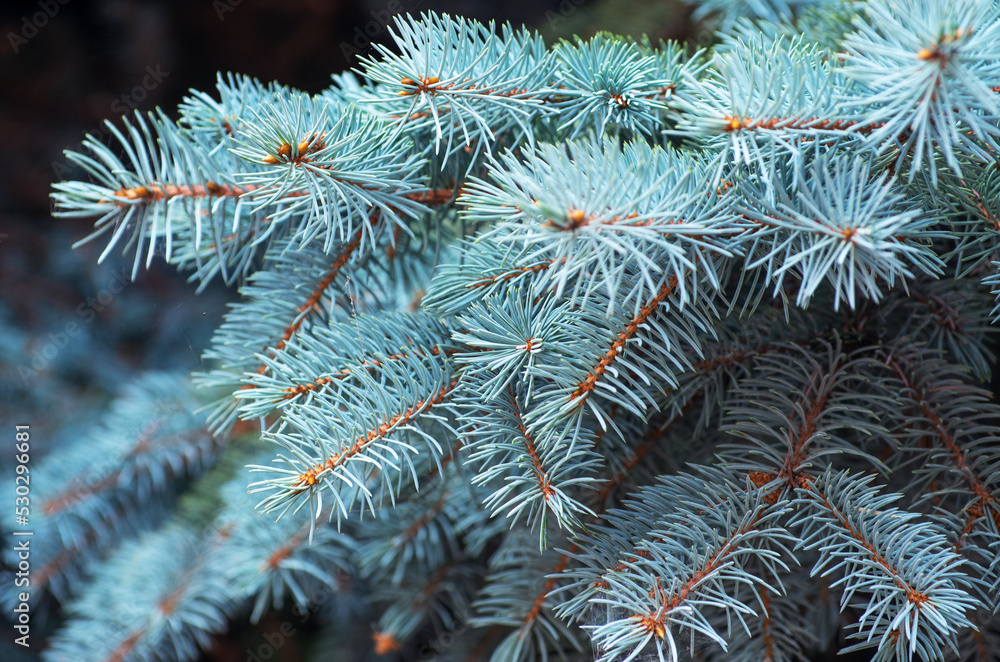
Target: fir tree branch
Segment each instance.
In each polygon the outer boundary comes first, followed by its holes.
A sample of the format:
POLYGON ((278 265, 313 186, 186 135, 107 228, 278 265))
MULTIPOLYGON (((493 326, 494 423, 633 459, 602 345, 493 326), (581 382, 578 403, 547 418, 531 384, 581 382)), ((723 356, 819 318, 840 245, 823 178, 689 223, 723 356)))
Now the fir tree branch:
POLYGON ((984 392, 962 381, 962 375, 938 360, 920 360, 918 356, 902 347, 887 350, 884 363, 899 381, 902 398, 919 414, 908 422, 902 439, 903 449, 921 460, 917 475, 918 482, 933 489, 921 499, 936 501, 935 509, 944 519, 952 533, 955 551, 973 553, 967 554, 977 573, 992 583, 998 582, 995 554, 989 551, 1000 539, 1000 490, 994 469, 998 459, 995 446, 1000 434, 1000 412, 984 392), (923 440, 930 441, 930 447, 924 447, 923 440))
POLYGON ((849 648, 857 649, 876 645, 880 660, 895 655, 904 660, 939 657, 947 645, 953 648, 956 631, 971 625, 965 612, 978 604, 967 592, 970 582, 960 567, 963 560, 945 545, 945 538, 926 523, 916 522, 914 514, 885 506, 897 499, 898 495, 880 495, 870 486, 871 477, 856 478, 845 472, 834 474, 828 472, 821 481, 807 480, 800 489, 801 498, 813 505, 795 518, 803 529, 801 547, 820 548, 820 560, 812 571, 828 574, 837 569, 850 569, 836 584, 845 584, 842 607, 847 605, 858 592, 870 593, 869 600, 856 627, 858 631, 851 637, 865 640, 849 648), (910 541, 919 538, 923 540, 919 553, 915 553, 910 541), (837 538, 830 541, 826 529, 836 531, 837 538))

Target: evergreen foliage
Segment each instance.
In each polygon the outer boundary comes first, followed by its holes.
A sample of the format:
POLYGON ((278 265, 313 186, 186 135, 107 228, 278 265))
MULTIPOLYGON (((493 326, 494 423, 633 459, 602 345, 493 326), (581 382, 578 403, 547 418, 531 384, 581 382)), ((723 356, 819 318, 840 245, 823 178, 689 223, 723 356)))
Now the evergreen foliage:
POLYGON ((102 425, 39 467, 47 558, 42 588, 65 606, 66 623, 51 639, 45 660, 191 660, 234 618, 260 619, 271 609, 312 610, 323 628, 313 659, 359 659, 370 652, 402 659, 795 660, 826 652, 864 651, 876 660, 996 660, 1000 645, 1000 411, 983 385, 992 375, 993 297, 999 294, 1000 4, 989 0, 703 1, 697 11, 720 31, 708 52, 605 34, 546 46, 536 33, 432 13, 397 18, 388 43, 316 96, 234 75, 220 76, 215 93, 191 92, 175 121, 161 111, 125 119, 112 147, 92 139, 70 157, 90 179, 55 184, 56 216, 97 218, 92 236, 148 265, 157 250, 200 286, 219 278, 242 289, 193 381, 151 374, 124 394, 102 425), (120 458, 95 481, 87 479, 94 454, 120 458), (244 441, 258 424, 262 445, 244 441))

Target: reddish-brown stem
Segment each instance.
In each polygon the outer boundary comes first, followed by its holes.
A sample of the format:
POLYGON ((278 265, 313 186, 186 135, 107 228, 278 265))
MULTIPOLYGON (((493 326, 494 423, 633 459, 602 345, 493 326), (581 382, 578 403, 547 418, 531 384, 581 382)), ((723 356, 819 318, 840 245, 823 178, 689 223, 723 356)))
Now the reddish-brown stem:
POLYGON ((293 536, 270 555, 265 564, 270 569, 275 569, 299 547, 303 541, 308 539, 308 526, 300 529, 293 536))
POLYGON ((595 501, 602 509, 613 492, 623 483, 629 472, 637 466, 648 453, 652 449, 659 443, 664 434, 664 430, 658 429, 648 435, 644 442, 637 447, 633 455, 622 466, 595 497, 595 501))
MULTIPOLYGON (((543 589, 533 602, 532 606, 523 620, 521 632, 519 636, 523 638, 527 632, 526 626, 532 623, 539 615, 544 605, 544 601, 555 586, 558 577, 551 577, 546 582, 543 589)), ((562 555, 559 561, 552 572, 557 575, 565 569, 569 561, 569 554, 575 553, 578 547, 575 543, 571 543, 566 553, 562 555)))
POLYGON ((443 401, 446 397, 457 385, 458 380, 452 380, 450 384, 440 389, 441 390, 426 401, 420 401, 405 411, 395 415, 381 425, 376 429, 370 431, 364 436, 358 438, 353 445, 339 453, 334 453, 323 463, 318 464, 299 475, 298 480, 292 487, 300 491, 310 489, 317 483, 326 472, 332 471, 360 453, 374 442, 385 437, 388 433, 397 427, 406 424, 427 408, 443 401))
POLYGON ((487 649, 492 642, 501 632, 501 628, 497 625, 493 625, 487 632, 464 662, 478 662, 486 658, 485 653, 487 649))
POLYGON ((773 662, 775 658, 774 655, 774 647, 770 609, 770 598, 768 589, 765 587, 761 587, 760 592, 763 611, 762 616, 762 631, 764 646, 764 657, 763 662, 773 662))
POLYGON ((723 118, 725 125, 724 132, 764 129, 768 130, 779 129, 829 131, 845 131, 853 128, 859 133, 866 135, 879 125, 862 125, 856 122, 847 120, 822 120, 818 118, 806 119, 784 118, 754 119, 747 117, 728 116, 723 118))
MULTIPOLYGON (((75 480, 70 483, 65 490, 52 496, 43 503, 41 507, 46 515, 53 515, 85 499, 100 493, 117 485, 122 469, 118 468, 95 483, 81 484, 81 480, 75 480)), ((153 437, 162 425, 162 421, 156 420, 149 422, 146 427, 140 433, 135 444, 123 460, 146 452, 149 448, 153 437)), ((184 433, 171 435, 161 439, 158 445, 162 447, 167 439, 172 439, 183 442, 188 441, 197 436, 212 437, 204 430, 192 430, 184 433)))
MULTIPOLYGON (((158 611, 166 615, 172 614, 185 591, 198 575, 191 569, 196 566, 190 566, 178 580, 174 588, 158 602, 158 611)), ((129 636, 112 651, 106 662, 121 662, 127 658, 129 654, 147 632, 149 625, 149 620, 132 631, 129 636)), ((206 554, 212 553, 216 544, 230 535, 232 528, 227 526, 216 530, 214 539, 209 541, 209 546, 201 553, 206 554)))
POLYGON ((130 188, 123 188, 114 192, 115 196, 123 200, 115 202, 120 206, 128 206, 130 201, 138 200, 148 203, 178 197, 189 197, 193 198, 208 197, 237 197, 259 188, 255 185, 236 186, 209 181, 204 184, 194 185, 148 184, 130 188))
MULTIPOLYGON (((353 239, 345 245, 336 259, 331 265, 305 302, 296 309, 299 314, 293 322, 286 327, 281 338, 277 344, 269 350, 272 358, 276 356, 277 352, 283 349, 294 334, 302 325, 310 312, 318 309, 318 305, 325 293, 361 243, 363 228, 358 230, 353 239)), ((268 369, 266 363, 258 367, 257 374, 264 374, 268 369)), ((252 384, 243 388, 253 388, 252 384)))
POLYGON ((122 662, 140 640, 144 633, 143 628, 132 632, 128 638, 127 638, 114 649, 107 659, 107 662, 122 662))
MULTIPOLYGON (((807 443, 816 432, 816 421, 825 409, 830 397, 830 389, 824 386, 817 371, 811 375, 811 380, 802 394, 798 409, 805 411, 801 426, 790 426, 788 431, 789 447, 783 465, 777 477, 787 480, 790 488, 801 487, 800 483, 808 478, 798 472, 799 468, 805 460, 804 448, 807 443), (824 389, 813 398, 812 393, 815 382, 821 382, 820 388, 824 389)), ((839 364, 830 375, 832 381, 833 376, 840 368, 839 364)))
MULTIPOLYGON (((469 289, 478 289, 487 287, 499 281, 507 281, 526 273, 541 271, 550 267, 557 260, 548 260, 548 261, 529 267, 521 267, 513 269, 508 272, 494 276, 484 277, 466 286, 469 289)), ((563 257, 560 262, 566 261, 563 257)))
POLYGON ((885 570, 888 575, 902 588, 907 591, 907 599, 919 609, 921 605, 929 600, 926 595, 909 585, 890 561, 883 556, 868 539, 853 527, 849 520, 829 499, 826 494, 822 493, 813 481, 806 479, 800 486, 817 496, 825 509, 832 514, 838 525, 865 550, 874 561, 885 570))
POLYGON ((665 624, 671 612, 682 604, 693 590, 709 575, 724 564, 729 554, 736 549, 734 542, 757 526, 759 516, 741 526, 726 539, 719 544, 719 550, 706 560, 704 564, 692 575, 690 579, 669 595, 661 594, 660 607, 646 614, 640 614, 632 617, 644 627, 648 633, 656 633, 659 637, 663 638, 665 634, 665 624))
POLYGON ((925 392, 915 384, 901 363, 893 357, 886 361, 903 383, 905 389, 913 393, 913 400, 919 403, 920 412, 928 422, 943 447, 950 452, 956 467, 962 475, 971 491, 978 499, 978 503, 966 510, 967 523, 965 535, 972 530, 972 522, 988 512, 996 528, 1000 531, 1000 517, 995 498, 981 478, 977 475, 968 461, 964 450, 949 430, 944 419, 930 408, 925 392))
MULTIPOLYGON (((211 197, 239 197, 245 194, 260 191, 267 187, 257 184, 244 184, 239 186, 230 184, 220 184, 212 181, 208 181, 203 184, 189 185, 182 185, 159 183, 151 183, 129 188, 124 188, 114 191, 114 197, 121 199, 114 202, 117 206, 127 207, 135 201, 150 203, 178 197, 196 198, 211 197)), ((439 206, 448 203, 461 194, 462 190, 456 191, 452 188, 438 188, 425 191, 402 193, 403 198, 433 206, 439 206)), ((290 191, 285 197, 302 197, 311 194, 307 191, 290 191)))
POLYGON ((409 542, 442 510, 446 502, 448 493, 445 489, 438 500, 430 509, 408 526, 402 535, 401 543, 409 542))
MULTIPOLYGON (((279 402, 290 399, 308 392, 314 392, 333 382, 350 377, 357 369, 376 368, 381 367, 385 360, 393 361, 411 357, 425 357, 424 351, 416 350, 390 355, 383 360, 372 359, 360 362, 356 368, 345 368, 322 377, 318 377, 312 381, 284 389, 283 396, 274 402, 279 402)), ((428 350, 427 354, 431 356, 451 356, 459 351, 455 349, 441 350, 435 347, 428 350)))
POLYGON ((934 317, 938 324, 943 327, 954 333, 959 333, 963 331, 964 321, 959 310, 939 296, 935 295, 922 296, 912 291, 909 296, 912 300, 924 305, 934 317))
POLYGON ((623 351, 628 340, 634 336, 638 329, 653 313, 657 308, 674 290, 679 282, 677 276, 672 276, 668 282, 664 283, 656 294, 639 312, 628 324, 587 377, 582 381, 571 395, 571 399, 579 399, 578 405, 582 405, 584 401, 594 389, 597 383, 616 359, 623 351))
POLYGON ((555 492, 551 486, 546 472, 537 453, 535 443, 527 430, 512 390, 508 387, 508 396, 512 406, 518 425, 518 429, 522 436, 525 447, 531 459, 536 476, 539 482, 540 488, 546 502, 555 492))

